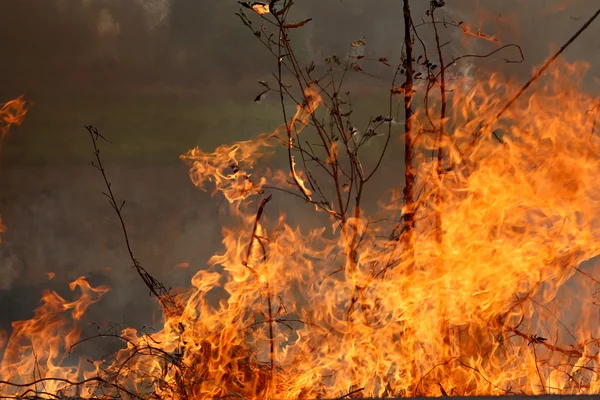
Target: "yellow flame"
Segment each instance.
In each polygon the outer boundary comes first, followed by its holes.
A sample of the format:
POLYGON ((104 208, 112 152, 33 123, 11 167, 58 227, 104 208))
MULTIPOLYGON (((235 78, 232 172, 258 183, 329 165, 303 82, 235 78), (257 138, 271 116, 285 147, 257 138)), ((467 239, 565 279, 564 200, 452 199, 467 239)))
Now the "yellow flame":
POLYGON ((270 8, 268 4, 255 3, 251 5, 251 7, 258 15, 266 14, 270 13, 270 8))
MULTIPOLYGON (((126 390, 159 398, 198 399, 232 396, 255 399, 278 398, 335 398, 351 393, 362 396, 499 395, 509 393, 599 393, 597 339, 600 333, 594 273, 581 270, 581 264, 600 254, 599 138, 594 130, 599 101, 581 89, 582 64, 557 64, 547 78, 519 100, 492 128, 504 141, 500 145, 488 131, 473 145, 473 137, 520 88, 496 75, 467 89, 459 85, 449 92, 448 138, 441 142, 454 165, 440 176, 428 150, 437 146, 421 109, 414 120, 418 136, 416 161, 418 204, 405 207, 398 187, 378 211, 359 210, 344 220, 333 218, 332 226, 303 230, 288 224, 284 215, 273 216, 257 204, 266 184, 284 186, 286 173, 255 177, 248 173, 277 142, 286 150, 322 101, 316 92, 306 93, 307 101, 287 124, 254 140, 223 146, 210 154, 195 148, 181 158, 191 165, 190 178, 200 189, 211 185, 229 200, 232 224, 223 229, 223 251, 209 259, 210 269, 197 272, 188 291, 179 296, 183 312, 168 316, 161 331, 149 334, 130 328, 120 331, 126 346, 109 360, 88 369, 62 366, 64 351, 79 336, 62 315, 70 309, 74 320, 108 289, 92 289, 81 279, 73 283, 84 292, 79 301, 68 302, 49 291, 32 320, 14 324, 0 369, 4 381, 23 382, 35 375, 74 378, 98 373, 105 381, 82 384, 68 392, 91 396, 102 392, 106 398, 126 390), (391 237, 403 212, 415 212, 416 227, 415 252, 409 252, 397 237, 391 237), (436 237, 436 212, 442 216, 442 242, 436 237), (580 309, 579 321, 561 322, 580 309), (217 292, 224 293, 219 303, 210 300, 217 292), (435 201, 440 190, 444 202, 435 201)), ((45 390, 55 393, 69 389, 64 380, 45 390)), ((294 179, 304 183, 292 160, 294 179)), ((24 393, 6 385, 2 393, 24 393)))

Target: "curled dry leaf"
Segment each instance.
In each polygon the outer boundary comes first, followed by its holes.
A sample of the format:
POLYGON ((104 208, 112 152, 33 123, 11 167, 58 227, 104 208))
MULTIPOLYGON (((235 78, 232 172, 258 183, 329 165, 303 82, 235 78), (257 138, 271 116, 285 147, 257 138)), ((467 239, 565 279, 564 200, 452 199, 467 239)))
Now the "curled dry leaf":
POLYGON ((283 25, 283 28, 288 29, 300 28, 312 20, 312 18, 309 18, 297 23, 283 25))

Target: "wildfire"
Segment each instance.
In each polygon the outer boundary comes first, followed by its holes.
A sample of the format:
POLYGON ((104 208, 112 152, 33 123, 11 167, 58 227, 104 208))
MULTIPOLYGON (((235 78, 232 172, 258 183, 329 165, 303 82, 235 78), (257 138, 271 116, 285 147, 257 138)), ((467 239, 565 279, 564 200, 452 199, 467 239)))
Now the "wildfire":
MULTIPOLYGON (((197 272, 188 291, 178 297, 182 312, 168 315, 160 332, 147 333, 128 328, 119 333, 126 346, 115 355, 88 368, 67 366, 67 352, 80 335, 63 314, 69 310, 75 323, 88 306, 102 298, 108 288, 91 288, 82 277, 71 285, 84 293, 71 303, 48 291, 31 321, 15 322, 0 365, 1 393, 22 394, 26 391, 7 382, 22 384, 31 392, 50 398, 46 393, 76 394, 86 397, 138 396, 160 398, 197 399, 233 396, 244 398, 330 398, 352 393, 363 396, 497 395, 511 393, 600 393, 598 343, 599 329, 595 299, 597 281, 581 265, 600 254, 600 161, 600 144, 596 129, 600 101, 581 89, 586 64, 555 64, 550 73, 495 122, 496 113, 520 88, 496 75, 472 85, 456 85, 449 96, 448 135, 441 141, 450 163, 440 176, 429 151, 438 144, 427 132, 425 109, 413 119, 418 136, 416 157, 418 202, 411 209, 417 222, 414 252, 396 234, 403 209, 399 187, 390 187, 390 200, 374 212, 318 202, 304 163, 297 162, 298 136, 325 103, 317 88, 310 87, 292 119, 274 132, 208 152, 196 148, 180 157, 190 165, 190 177, 195 185, 226 197, 233 225, 223 230, 223 251, 210 259, 210 269, 197 272), (271 216, 266 193, 269 187, 297 188, 308 204, 327 211, 332 225, 305 230, 288 225, 284 215, 271 216), (255 176, 251 172, 280 143, 289 155, 290 171, 255 176), (227 294, 217 303, 209 301, 209 294, 218 287, 227 294), (436 236, 435 213, 443 216, 442 241, 436 236), (443 202, 436 202, 436 193, 441 193, 443 202)), ((326 165, 342 165, 340 142, 331 141, 319 161, 326 165)), ((341 189, 342 172, 331 176, 341 196, 355 195, 352 189, 341 189)))

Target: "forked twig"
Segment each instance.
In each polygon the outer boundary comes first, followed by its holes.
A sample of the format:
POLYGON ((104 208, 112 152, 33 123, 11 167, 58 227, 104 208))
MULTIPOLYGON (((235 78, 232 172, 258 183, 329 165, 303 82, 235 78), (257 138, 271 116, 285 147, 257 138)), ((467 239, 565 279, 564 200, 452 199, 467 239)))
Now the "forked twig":
POLYGON ((112 143, 98 132, 97 128, 90 125, 85 127, 90 135, 93 145, 96 162, 91 163, 102 175, 106 188, 106 192, 102 192, 108 199, 120 222, 125 242, 132 265, 149 289, 151 293, 157 297, 167 315, 171 315, 181 311, 179 306, 166 287, 151 275, 141 265, 139 261, 135 258, 130 242, 125 222, 122 214, 122 210, 126 201, 117 202, 116 198, 112 190, 112 186, 108 178, 100 156, 100 150, 98 146, 98 141, 103 140, 109 143, 112 143))

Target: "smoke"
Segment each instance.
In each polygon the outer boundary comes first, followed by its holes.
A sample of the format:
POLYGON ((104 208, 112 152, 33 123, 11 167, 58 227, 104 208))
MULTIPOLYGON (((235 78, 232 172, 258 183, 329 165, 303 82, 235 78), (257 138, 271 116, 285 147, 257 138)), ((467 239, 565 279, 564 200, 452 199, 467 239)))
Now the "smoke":
POLYGON ((119 23, 115 21, 114 17, 109 9, 103 9, 99 12, 98 19, 97 28, 99 36, 118 36, 121 30, 119 23))
POLYGON ((0 281, 0 290, 7 290, 11 288, 16 280, 18 279, 19 275, 18 271, 22 269, 23 265, 19 258, 16 254, 0 251, 0 275, 2 278, 0 281))
POLYGON ((141 6, 144 12, 145 19, 148 29, 152 30, 163 25, 167 23, 170 9, 170 0, 135 0, 137 4, 141 6))

